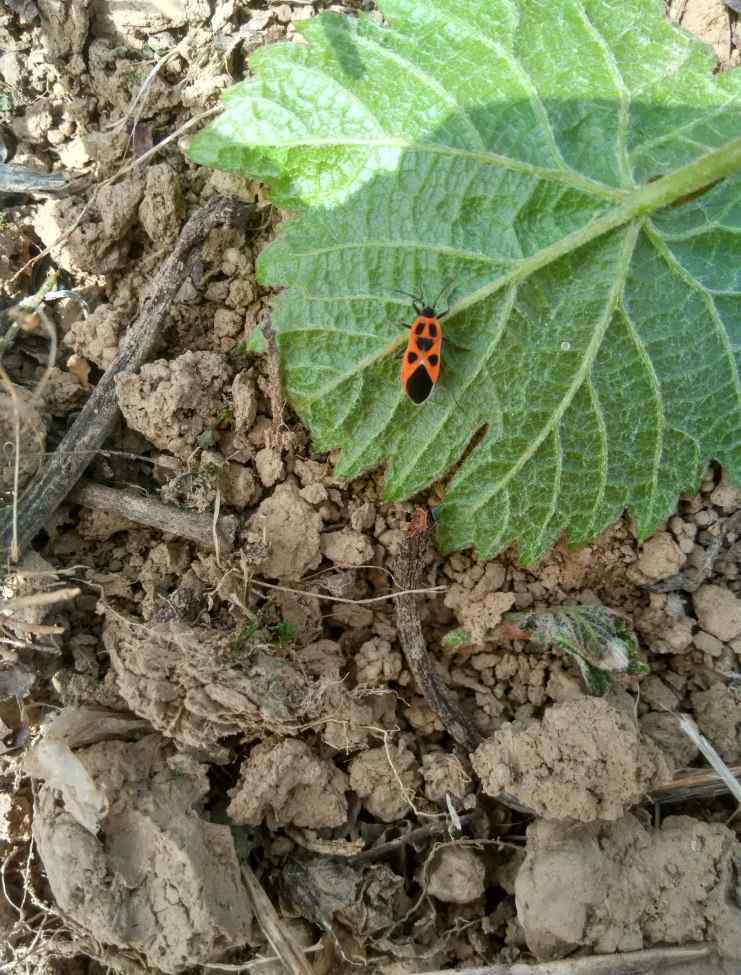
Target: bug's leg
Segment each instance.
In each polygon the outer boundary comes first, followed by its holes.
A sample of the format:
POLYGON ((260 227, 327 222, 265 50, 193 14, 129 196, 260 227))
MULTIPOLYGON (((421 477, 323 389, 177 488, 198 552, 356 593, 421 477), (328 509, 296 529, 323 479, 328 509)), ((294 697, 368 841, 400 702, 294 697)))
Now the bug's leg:
POLYGON ((444 342, 457 349, 465 351, 472 351, 471 347, 464 345, 455 339, 452 338, 446 333, 444 337, 444 342))

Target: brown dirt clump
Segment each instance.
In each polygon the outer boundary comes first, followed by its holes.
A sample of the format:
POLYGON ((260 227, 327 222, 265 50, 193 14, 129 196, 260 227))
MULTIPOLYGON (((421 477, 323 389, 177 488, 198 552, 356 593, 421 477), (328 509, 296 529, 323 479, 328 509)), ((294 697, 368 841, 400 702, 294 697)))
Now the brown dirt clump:
POLYGON ((649 790, 670 780, 673 768, 653 741, 642 737, 633 719, 621 709, 601 699, 585 698, 549 707, 541 721, 534 721, 521 728, 511 726, 502 728, 480 746, 471 758, 486 793, 495 796, 502 792, 508 793, 547 819, 573 819, 581 822, 618 819, 649 790))
POLYGON ((118 377, 116 384, 119 406, 129 426, 142 434, 157 447, 171 451, 186 460, 198 447, 198 438, 207 430, 216 426, 227 407, 231 376, 231 366, 223 356, 212 352, 187 352, 172 361, 160 360, 143 366, 138 374, 128 373, 118 377))
POLYGON ((726 958, 741 958, 741 911, 732 898, 734 863, 740 847, 732 831, 718 823, 702 823, 685 816, 669 817, 658 831, 647 829, 630 813, 616 822, 573 825, 537 820, 528 829, 527 853, 517 876, 515 891, 518 915, 529 947, 540 960, 564 957, 580 946, 598 953, 632 951, 658 944, 684 944, 707 940, 714 942, 726 958))
POLYGON ((273 830, 288 825, 312 829, 340 826, 346 822, 348 811, 346 794, 348 777, 328 760, 319 758, 305 742, 297 740, 286 740, 278 743, 264 741, 253 749, 247 761, 242 765, 238 785, 230 791, 231 801, 227 811, 235 823, 258 825, 265 820, 273 830))
POLYGON ((73 921, 105 943, 141 953, 150 966, 173 974, 221 955, 225 949, 248 941, 251 928, 251 909, 243 889, 229 827, 204 822, 191 809, 209 790, 205 766, 174 751, 169 741, 157 735, 149 735, 137 742, 105 741, 74 751, 80 770, 101 797, 106 810, 97 834, 59 805, 53 786, 41 785, 35 812, 34 836, 55 901, 73 921))

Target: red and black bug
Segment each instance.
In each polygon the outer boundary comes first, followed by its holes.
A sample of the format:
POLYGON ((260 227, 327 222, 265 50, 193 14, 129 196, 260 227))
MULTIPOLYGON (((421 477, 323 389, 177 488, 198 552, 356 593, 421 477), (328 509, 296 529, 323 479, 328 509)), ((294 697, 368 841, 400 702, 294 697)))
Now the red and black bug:
POLYGON ((424 402, 429 396, 438 380, 440 373, 443 335, 440 320, 447 314, 447 310, 438 314, 434 307, 448 286, 446 284, 433 305, 427 305, 415 296, 403 291, 397 292, 411 297, 417 317, 411 326, 407 347, 402 361, 401 372, 401 382, 403 390, 410 400, 418 405, 424 402))

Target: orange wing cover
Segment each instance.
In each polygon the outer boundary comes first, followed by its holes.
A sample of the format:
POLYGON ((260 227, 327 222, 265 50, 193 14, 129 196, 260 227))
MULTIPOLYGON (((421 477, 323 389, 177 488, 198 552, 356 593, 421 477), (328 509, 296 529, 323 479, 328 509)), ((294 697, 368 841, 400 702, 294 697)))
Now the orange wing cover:
POLYGON ((402 362, 401 373, 401 382, 405 393, 415 404, 420 404, 427 399, 439 378, 442 341, 442 331, 438 318, 421 315, 415 321, 411 328, 407 349, 402 362))

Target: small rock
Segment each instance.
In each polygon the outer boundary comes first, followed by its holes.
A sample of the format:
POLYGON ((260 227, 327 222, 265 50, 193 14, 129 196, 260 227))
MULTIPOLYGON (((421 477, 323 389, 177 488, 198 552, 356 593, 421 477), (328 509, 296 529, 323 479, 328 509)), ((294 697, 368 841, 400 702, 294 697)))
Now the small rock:
POLYGON ((382 686, 387 682, 398 679, 402 669, 402 657, 400 651, 393 651, 389 642, 378 638, 374 638, 361 645, 355 656, 355 664, 357 672, 357 685, 362 686, 382 686))
POLYGON ((693 596, 693 601, 696 614, 702 629, 724 642, 730 641, 741 635, 741 600, 731 591, 723 587, 711 584, 704 584, 693 596))
POLYGON ((253 473, 249 468, 241 464, 233 462, 228 462, 224 465, 222 481, 225 502, 238 509, 244 509, 258 500, 261 492, 253 473))
POLYGON ((239 783, 228 792, 231 799, 227 814, 238 824, 258 825, 265 819, 272 828, 291 824, 303 828, 315 829, 343 825, 347 818, 347 802, 345 796, 348 777, 327 758, 319 758, 304 741, 287 739, 276 744, 268 740, 255 746, 241 768, 239 783))
POLYGON ((724 474, 720 483, 714 490, 710 496, 711 503, 725 513, 730 513, 735 511, 741 507, 741 489, 733 486, 727 482, 724 474))
POLYGON ((172 360, 161 359, 143 365, 138 373, 124 372, 116 376, 115 383, 119 406, 129 426, 140 433, 161 450, 167 450, 184 459, 190 456, 204 432, 215 427, 226 406, 227 389, 230 379, 231 367, 225 357, 217 353, 189 351, 172 360))
POLYGON ((372 561, 374 554, 373 545, 365 535, 351 529, 343 529, 339 531, 322 534, 321 545, 322 553, 331 561, 337 564, 355 566, 366 564, 372 561))
POLYGON ((712 686, 709 690, 695 693, 691 695, 692 704, 698 726, 726 762, 735 762, 741 755, 741 702, 730 688, 721 683, 712 686))
POLYGON ((372 626, 373 620, 373 611, 367 606, 348 604, 338 604, 332 613, 332 617, 334 621, 352 629, 359 629, 372 626))
POLYGON ((471 847, 461 846, 446 846, 436 855, 428 874, 427 893, 444 903, 467 904, 481 896, 484 892, 485 868, 478 854, 471 847))
POLYGON ((675 715, 663 712, 649 712, 640 721, 641 734, 650 736, 657 745, 670 756, 677 768, 685 768, 697 757, 698 749, 694 742, 683 733, 675 715))
POLYGON ((375 505, 368 501, 357 508, 351 513, 350 520, 351 527, 356 531, 368 531, 375 526, 376 512, 375 505))
POLYGON ((102 185, 97 195, 97 206, 100 214, 103 231, 106 238, 117 239, 125 235, 128 230, 136 220, 138 208, 144 194, 145 182, 137 176, 132 176, 114 185, 102 185))
POLYGON ((256 419, 258 402, 258 397, 255 383, 246 371, 241 371, 235 378, 232 385, 232 397, 235 431, 239 433, 245 433, 249 431, 256 419))
POLYGON ((426 752, 423 756, 423 764, 422 773, 425 784, 425 795, 431 801, 444 803, 447 794, 459 799, 463 799, 471 785, 471 781, 457 756, 443 752, 426 752))
POLYGON ((328 494, 326 488, 321 483, 311 483, 302 488, 299 493, 308 502, 313 505, 320 505, 328 500, 328 494))
POLYGON ((685 561, 686 557, 680 548, 668 532, 659 532, 643 544, 636 564, 641 573, 648 579, 657 580, 667 578, 679 572, 685 561))
POLYGON ((255 464, 258 474, 263 485, 268 488, 273 486, 285 476, 285 466, 279 449, 271 447, 264 447, 255 455, 255 464))
POLYGON ((714 657, 718 657, 723 653, 724 644, 714 636, 700 629, 693 637, 693 645, 700 651, 714 657))
POLYGON ((496 797, 501 792, 507 793, 546 819, 568 819, 582 821, 617 819, 647 791, 670 780, 673 771, 665 756, 650 739, 642 739, 632 718, 603 698, 584 698, 548 707, 541 721, 530 721, 524 725, 516 713, 514 723, 504 726, 482 742, 471 756, 471 762, 486 794, 496 797))
POLYGON ((160 245, 173 244, 179 233, 181 220, 180 215, 182 209, 179 179, 167 162, 150 165, 146 171, 146 186, 138 212, 140 222, 150 240, 160 245))
POLYGON ((288 579, 298 579, 308 571, 317 567, 321 560, 319 530, 321 526, 321 517, 301 497, 295 485, 288 481, 277 486, 271 496, 263 501, 249 525, 250 533, 258 541, 266 540, 270 551, 269 557, 260 564, 262 573, 271 578, 288 579))
POLYGON ((421 783, 421 776, 412 752, 389 745, 387 750, 384 746, 368 749, 353 759, 350 766, 350 786, 362 800, 367 812, 385 822, 391 822, 400 818, 408 811, 416 789, 421 783))
POLYGON ((665 709, 672 710, 676 709, 678 702, 678 698, 674 691, 669 688, 657 675, 649 675, 641 682, 640 689, 641 700, 657 710, 661 710, 665 709))

